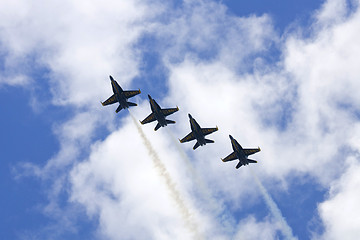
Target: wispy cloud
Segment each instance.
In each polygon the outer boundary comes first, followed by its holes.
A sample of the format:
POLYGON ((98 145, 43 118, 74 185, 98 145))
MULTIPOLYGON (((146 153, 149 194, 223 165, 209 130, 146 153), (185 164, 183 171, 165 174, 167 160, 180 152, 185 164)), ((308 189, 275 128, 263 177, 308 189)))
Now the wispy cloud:
MULTIPOLYGON (((149 239, 180 239, 187 236, 172 204, 151 168, 146 148, 140 145, 141 139, 134 137, 135 128, 122 113, 116 115, 109 109, 102 109, 98 101, 112 93, 106 79, 108 74, 114 74, 126 88, 140 71, 142 53, 137 48, 139 39, 146 34, 155 38, 154 50, 160 57, 162 66, 168 73, 166 100, 181 106, 177 122, 172 131, 177 137, 190 130, 185 112, 193 113, 201 125, 219 125, 220 130, 214 137, 216 143, 194 151, 183 146, 196 172, 221 206, 223 202, 229 203, 236 209, 241 209, 245 200, 259 197, 259 192, 250 184, 252 179, 245 167, 236 173, 231 164, 224 165, 219 159, 230 149, 227 135, 232 132, 243 145, 260 145, 263 150, 259 156, 259 179, 268 180, 265 185, 277 182, 272 188, 282 192, 297 177, 310 176, 325 189, 337 187, 337 193, 319 205, 320 215, 325 224, 325 237, 333 233, 337 236, 348 230, 333 223, 344 220, 345 215, 335 219, 329 207, 351 196, 348 186, 356 186, 358 153, 357 131, 360 96, 358 57, 360 53, 359 10, 349 11, 344 1, 328 0, 315 15, 316 22, 312 25, 313 33, 306 39, 296 31, 280 36, 276 33, 270 17, 266 15, 260 16, 238 17, 228 14, 224 5, 213 1, 185 1, 176 9, 156 1, 97 2, 43 1, 33 5, 18 1, 6 2, 4 9, 19 14, 9 14, 2 9, 0 35, 2 49, 6 49, 5 61, 10 62, 5 71, 14 71, 20 67, 20 57, 34 56, 34 63, 48 69, 52 95, 51 103, 75 110, 67 121, 53 126, 60 143, 60 150, 45 166, 27 169, 36 169, 36 174, 46 179, 52 179, 57 187, 52 194, 55 203, 60 189, 68 191, 70 203, 83 205, 88 217, 99 218, 98 235, 111 239, 126 238, 149 239), (282 55, 278 62, 270 63, 264 59, 272 46, 277 46, 282 55), (96 130, 107 125, 113 132, 101 140, 96 141, 96 130), (352 150, 346 154, 352 159, 344 168, 338 158, 348 148, 352 150)), ((230 216, 232 230, 223 232, 214 228, 220 220, 217 213, 201 209, 194 213, 198 223, 199 232, 205 232, 214 239, 226 239, 241 235, 239 231, 251 232, 249 239, 276 238, 277 226, 267 218, 255 219, 250 212, 245 216, 230 216), (255 232, 262 227, 267 231, 255 232)), ((144 129, 151 141, 164 163, 182 193, 194 206, 202 202, 192 191, 195 182, 185 174, 188 168, 181 156, 173 154, 174 145, 167 135, 160 131, 155 134, 144 129)), ((24 84, 24 80, 10 80, 11 74, 0 80, 7 84, 24 84)), ((141 101, 134 113, 144 113, 146 103, 141 101)), ((25 71, 20 76, 31 79, 25 71)), ((356 221, 353 229, 359 229, 356 221)))

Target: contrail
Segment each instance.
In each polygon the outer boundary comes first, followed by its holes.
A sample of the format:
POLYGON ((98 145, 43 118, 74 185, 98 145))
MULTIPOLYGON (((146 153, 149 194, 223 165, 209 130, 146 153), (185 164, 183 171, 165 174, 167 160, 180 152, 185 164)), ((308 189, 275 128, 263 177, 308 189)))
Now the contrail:
POLYGON ((183 160, 185 164, 186 168, 190 174, 190 176, 195 183, 196 190, 198 190, 201 197, 204 201, 202 204, 202 207, 205 203, 208 209, 205 209, 221 219, 221 224, 224 232, 229 233, 233 233, 233 226, 235 221, 232 216, 225 212, 223 204, 214 198, 211 191, 205 183, 201 177, 196 171, 191 161, 179 142, 170 129, 166 128, 167 132, 176 148, 176 149, 183 160))
POLYGON ((176 203, 180 211, 186 226, 193 234, 195 239, 204 239, 199 233, 197 225, 192 221, 190 212, 183 200, 180 193, 176 188, 176 186, 166 168, 160 159, 157 153, 153 147, 138 123, 134 117, 129 111, 131 117, 149 153, 153 161, 154 166, 158 171, 160 175, 165 181, 165 183, 170 193, 170 195, 176 203))
POLYGON ((186 167, 190 174, 191 179, 195 182, 195 185, 200 192, 202 196, 203 197, 209 201, 213 200, 213 198, 209 189, 199 175, 194 168, 192 163, 185 151, 181 147, 179 142, 171 131, 170 129, 166 129, 178 152, 180 156, 184 161, 186 167))
POLYGON ((285 238, 289 240, 296 240, 297 238, 293 236, 292 230, 288 224, 287 223, 280 210, 265 188, 252 170, 250 166, 249 168, 251 173, 255 180, 255 181, 260 189, 261 192, 268 207, 273 215, 281 225, 281 230, 285 238))
POLYGON ((173 142, 176 148, 181 157, 184 161, 187 169, 191 174, 191 176, 195 181, 201 185, 203 185, 202 181, 200 181, 199 177, 194 168, 190 160, 185 152, 181 147, 179 142, 177 140, 173 133, 172 133, 170 129, 166 128, 166 130, 168 134, 173 142))

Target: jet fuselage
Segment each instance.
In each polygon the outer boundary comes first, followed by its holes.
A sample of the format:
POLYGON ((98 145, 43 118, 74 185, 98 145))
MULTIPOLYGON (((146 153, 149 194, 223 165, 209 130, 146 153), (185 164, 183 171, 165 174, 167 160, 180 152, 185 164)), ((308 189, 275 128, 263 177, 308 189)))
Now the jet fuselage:
POLYGON ((114 93, 117 100, 123 108, 129 108, 129 106, 127 102, 127 100, 123 93, 123 90, 118 83, 114 80, 112 76, 110 76, 112 88, 114 93))
POLYGON ((195 137, 197 141, 200 145, 200 146, 205 145, 206 145, 205 137, 201 130, 201 128, 199 124, 196 121, 191 115, 192 114, 188 114, 190 121, 191 129, 194 133, 195 137))
POLYGON ((154 99, 153 100, 149 94, 148 96, 150 103, 151 109, 154 114, 156 119, 158 122, 162 127, 167 126, 167 123, 164 115, 161 111, 161 108, 154 99))
POLYGON ((246 165, 249 164, 248 160, 248 156, 246 155, 245 154, 242 147, 241 146, 237 141, 238 140, 234 139, 230 134, 229 136, 231 140, 232 147, 237 157, 242 164, 242 165, 246 165))

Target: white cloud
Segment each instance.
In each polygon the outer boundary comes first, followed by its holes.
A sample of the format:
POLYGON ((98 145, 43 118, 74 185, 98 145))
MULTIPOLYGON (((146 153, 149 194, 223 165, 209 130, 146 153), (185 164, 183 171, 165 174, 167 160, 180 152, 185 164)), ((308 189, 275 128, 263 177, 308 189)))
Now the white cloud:
POLYGON ((358 239, 360 232, 360 209, 359 205, 360 197, 360 167, 358 159, 349 159, 348 169, 339 180, 334 181, 331 186, 328 199, 319 205, 319 212, 321 217, 324 221, 325 227, 325 233, 318 239, 358 239))
MULTIPOLYGON (((117 239, 121 237, 127 239, 171 239, 187 239, 191 236, 181 219, 181 215, 174 204, 162 180, 155 169, 132 122, 127 121, 124 128, 111 134, 105 141, 94 145, 90 159, 78 165, 71 173, 72 191, 72 200, 85 205, 90 216, 99 216, 100 220, 101 233, 109 239, 117 239)), ((165 159, 164 164, 168 165, 175 160, 165 144, 164 150, 159 151, 161 159, 165 159)), ((196 210, 192 209, 193 214, 198 214, 196 210)), ((189 206, 189 199, 185 199, 189 206)), ((184 186, 180 187, 182 191, 184 186)))
MULTIPOLYGON (((48 162, 43 168, 28 163, 23 165, 25 175, 33 174, 47 180, 54 180, 53 188, 49 192, 49 202, 44 211, 51 217, 59 218, 59 226, 66 225, 64 219, 58 214, 60 197, 67 185, 69 169, 85 152, 85 156, 93 140, 94 132, 100 126, 106 126, 110 129, 114 129, 114 112, 100 112, 99 100, 103 100, 111 95, 111 89, 107 75, 112 74, 123 86, 127 87, 131 79, 138 74, 139 55, 133 46, 155 17, 162 11, 162 7, 154 1, 100 1, 88 3, 87 1, 51 1, 30 2, 16 1, 2 1, 0 29, 1 49, 4 59, 4 72, 1 77, 0 84, 22 85, 31 81, 34 85, 43 83, 38 79, 33 79, 31 70, 44 68, 49 71, 44 79, 50 79, 49 83, 51 87, 52 99, 41 99, 41 102, 77 108, 76 112, 68 121, 54 125, 54 132, 59 137, 60 149, 48 162)), ((72 214, 66 211, 65 215, 72 214)))
MULTIPOLYGON (((199 190, 190 176, 188 167, 163 128, 155 133, 149 125, 143 127, 192 213, 192 218, 205 238, 224 239, 246 235, 247 239, 273 239, 280 228, 267 219, 257 220, 252 217, 242 218, 238 230, 230 216, 223 225, 218 223, 217 214, 221 215, 224 202, 229 203, 236 209, 245 208, 244 202, 259 202, 259 192, 251 183, 253 179, 246 169, 234 170, 235 163, 222 163, 220 158, 232 152, 227 134, 232 134, 245 147, 262 147, 263 151, 253 157, 259 161, 255 168, 263 181, 278 191, 286 190, 288 180, 310 176, 325 188, 337 189, 326 202, 320 204, 320 214, 326 225, 326 234, 340 234, 349 229, 335 224, 337 211, 330 208, 352 195, 349 186, 356 187, 356 167, 345 172, 339 159, 346 147, 358 149, 357 128, 350 128, 359 122, 354 112, 359 110, 359 71, 357 58, 360 54, 359 11, 348 16, 344 1, 326 1, 318 14, 313 37, 304 39, 295 33, 285 36, 281 46, 268 15, 241 18, 229 15, 223 5, 210 1, 184 1, 182 8, 174 10, 153 1, 117 1, 97 2, 77 1, 40 2, 29 4, 18 1, 6 1, 7 11, 0 12, 0 33, 2 48, 6 49, 7 70, 17 69, 24 60, 19 60, 23 56, 36 55, 36 64, 48 68, 54 104, 75 107, 78 111, 67 122, 53 126, 60 142, 60 150, 43 169, 33 168, 37 174, 47 178, 58 172, 62 173, 60 182, 72 185, 69 193, 71 203, 83 205, 90 218, 99 218, 99 237, 113 239, 187 239, 191 236, 165 186, 155 170, 136 130, 127 117, 118 123, 118 117, 128 113, 114 114, 110 107, 102 109, 98 102, 112 94, 106 77, 110 72, 126 89, 133 77, 138 76, 141 53, 133 47, 144 33, 157 37, 155 47, 169 72, 168 95, 159 104, 179 105, 181 111, 173 115, 178 124, 168 127, 176 137, 183 137, 190 131, 186 113, 191 112, 203 128, 219 125, 219 131, 208 137, 217 141, 192 152, 190 143, 181 145, 191 157, 192 165, 205 188, 199 190), (270 66, 262 58, 273 44, 278 44, 283 55, 279 62, 270 66), (113 132, 102 141, 94 142, 95 130, 107 124, 113 132), (207 192, 209 197, 207 203, 201 195, 207 192), (204 61, 202 54, 212 56, 204 61), (18 10, 18 15, 8 14, 18 10)), ((141 102, 140 106, 132 110, 135 116, 146 116, 149 109, 146 102, 141 102)), ((62 185, 57 182, 51 200, 55 202, 62 185)), ((11 84, 10 80, 2 80, 7 84, 11 84)))
POLYGON ((248 58, 260 52, 268 50, 270 46, 278 41, 278 37, 275 33, 271 19, 268 15, 243 17, 239 17, 228 14, 228 10, 225 6, 214 1, 192 1, 185 1, 183 8, 175 10, 174 14, 169 14, 167 21, 158 25, 154 30, 154 35, 158 37, 161 55, 165 63, 182 62, 186 57, 193 58, 200 58, 203 62, 205 56, 218 61, 229 67, 233 67, 235 71, 252 69, 252 63, 249 64, 248 58))
MULTIPOLYGON (((343 165, 339 159, 344 154, 343 149, 348 147, 349 140, 356 145, 356 132, 353 127, 359 120, 354 113, 359 111, 358 77, 360 74, 358 66, 359 46, 359 12, 357 11, 326 28, 322 28, 310 39, 303 39, 296 35, 289 36, 285 42, 284 62, 266 71, 259 69, 252 75, 238 75, 226 64, 220 61, 206 62, 189 57, 179 64, 169 64, 170 72, 170 93, 173 99, 188 107, 186 111, 196 112, 200 123, 216 120, 222 131, 213 136, 217 143, 205 152, 197 153, 202 168, 207 168, 206 177, 216 191, 222 192, 227 200, 239 201, 240 196, 252 191, 244 185, 241 190, 237 189, 237 185, 229 183, 218 163, 208 161, 221 153, 226 146, 225 135, 231 132, 243 142, 259 143, 263 148, 263 152, 259 154, 262 175, 264 179, 277 177, 285 183, 289 176, 297 177, 312 175, 326 189, 338 176, 343 174, 343 165), (276 124, 284 112, 289 117, 287 126, 280 130, 276 124), (221 135, 221 139, 216 138, 221 135)), ((179 126, 185 129, 185 118, 179 126)), ((328 222, 327 215, 323 214, 323 220, 328 222)), ((335 12, 333 18, 337 18, 339 13, 335 12)), ((328 224, 330 233, 333 224, 328 224)), ((327 4, 333 4, 330 0, 327 4)), ((242 179, 242 182, 250 179, 242 179)))
POLYGON ((115 78, 120 77, 119 81, 125 85, 129 83, 132 78, 138 74, 138 67, 139 55, 132 47, 143 33, 151 24, 152 19, 161 13, 163 7, 155 1, 133 1, 108 1, 104 2, 96 1, 89 2, 85 1, 50 1, 25 2, 21 1, 5 1, 5 6, 1 16, 0 35, 2 47, 6 49, 5 58, 13 63, 5 70, 10 72, 13 68, 22 69, 23 60, 27 57, 36 56, 36 62, 29 60, 25 63, 37 65, 47 68, 51 73, 50 77, 53 95, 53 104, 69 104, 82 105, 92 103, 94 98, 99 100, 108 92, 107 79, 110 72, 115 78))
POLYGON ((248 217, 239 222, 238 227, 239 227, 237 233, 235 237, 235 239, 244 240, 250 240, 263 239, 265 240, 270 239, 276 239, 276 235, 277 225, 272 222, 267 220, 263 222, 257 222, 255 217, 251 216, 248 217))
POLYGON ((0 85, 5 84, 13 86, 24 86, 28 84, 29 82, 29 78, 27 76, 21 75, 11 75, 13 74, 6 76, 0 76, 0 85))
POLYGON ((345 0, 333 0, 331 1, 325 1, 320 10, 316 13, 317 20, 320 24, 325 26, 328 27, 339 22, 344 20, 348 11, 348 9, 347 9, 349 1, 345 0))

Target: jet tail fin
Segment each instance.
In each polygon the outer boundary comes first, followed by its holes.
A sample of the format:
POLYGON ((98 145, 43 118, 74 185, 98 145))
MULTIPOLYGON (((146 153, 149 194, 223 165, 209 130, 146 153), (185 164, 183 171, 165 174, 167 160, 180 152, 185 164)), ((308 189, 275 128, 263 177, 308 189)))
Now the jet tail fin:
POLYGON ((205 142, 208 143, 214 143, 214 141, 209 139, 205 139, 205 142))
POLYGON ((194 150, 200 146, 200 145, 197 141, 193 148, 193 150, 194 150))
POLYGON ((166 120, 166 123, 169 124, 175 124, 176 122, 172 120, 166 120))
POLYGON ((243 164, 242 163, 240 160, 239 162, 236 166, 236 169, 240 168, 243 164))
POLYGON ((128 102, 126 103, 130 106, 137 106, 137 104, 136 103, 128 102))
POLYGON ((120 105, 119 105, 115 112, 117 113, 124 108, 120 105))
POLYGON ((156 128, 155 126, 154 131, 156 131, 161 127, 160 123, 157 123, 156 128))
POLYGON ((247 159, 249 163, 257 163, 257 161, 251 159, 247 159))

